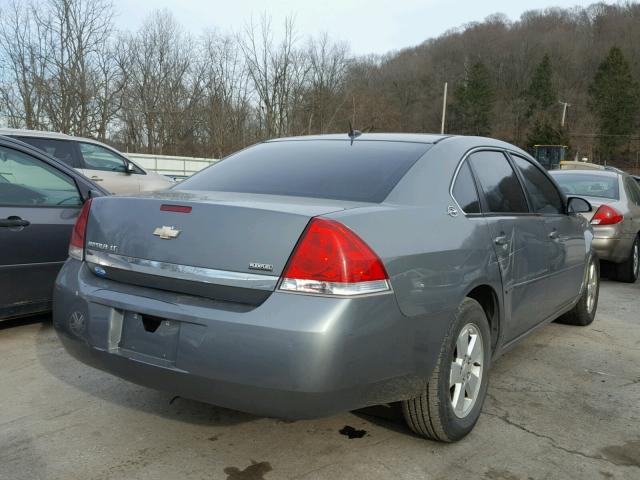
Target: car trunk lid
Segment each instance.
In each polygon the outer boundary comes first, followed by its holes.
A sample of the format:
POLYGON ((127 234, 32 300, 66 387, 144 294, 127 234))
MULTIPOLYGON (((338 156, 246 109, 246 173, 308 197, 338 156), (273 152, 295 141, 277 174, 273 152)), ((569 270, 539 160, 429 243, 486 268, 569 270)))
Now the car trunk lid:
POLYGON ((259 304, 273 291, 291 253, 309 221, 313 217, 363 205, 355 202, 265 195, 218 192, 167 192, 129 197, 113 197, 96 199, 93 203, 87 230, 86 259, 94 274, 122 282, 242 303, 259 304))

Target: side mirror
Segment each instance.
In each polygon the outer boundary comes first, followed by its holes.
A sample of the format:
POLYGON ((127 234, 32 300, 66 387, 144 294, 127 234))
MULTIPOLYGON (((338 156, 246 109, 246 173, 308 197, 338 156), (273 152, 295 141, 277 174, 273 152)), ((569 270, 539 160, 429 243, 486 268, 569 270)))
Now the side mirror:
POLYGON ((583 198, 579 197, 569 197, 568 200, 567 209, 569 214, 576 213, 587 213, 592 210, 592 206, 588 201, 583 198))
POLYGON ((131 174, 135 172, 135 167, 132 162, 127 162, 126 167, 126 172, 127 174, 131 174))

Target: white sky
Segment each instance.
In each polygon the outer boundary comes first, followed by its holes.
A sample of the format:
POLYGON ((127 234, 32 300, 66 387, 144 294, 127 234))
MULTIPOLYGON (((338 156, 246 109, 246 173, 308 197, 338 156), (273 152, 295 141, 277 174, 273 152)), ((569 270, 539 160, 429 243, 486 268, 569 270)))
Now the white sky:
POLYGON ((242 30, 253 14, 257 20, 264 11, 272 18, 272 24, 277 34, 287 16, 294 15, 297 32, 300 36, 315 35, 326 31, 332 39, 348 42, 353 54, 382 53, 416 45, 429 38, 436 37, 449 29, 474 21, 481 21, 490 14, 503 13, 513 20, 518 18, 525 11, 553 6, 568 7, 579 5, 586 6, 595 2, 575 0, 385 0, 296 0, 113 0, 117 11, 115 22, 118 29, 129 30, 138 28, 146 16, 155 9, 169 9, 185 29, 197 35, 205 29, 213 28, 222 32, 236 32, 242 30))

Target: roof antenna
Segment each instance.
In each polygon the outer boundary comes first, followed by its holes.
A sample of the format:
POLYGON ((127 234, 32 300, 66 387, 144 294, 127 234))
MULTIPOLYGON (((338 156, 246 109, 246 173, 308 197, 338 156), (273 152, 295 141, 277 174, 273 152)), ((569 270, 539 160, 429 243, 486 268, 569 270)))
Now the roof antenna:
POLYGON ((349 122, 349 129, 348 136, 350 137, 351 141, 351 145, 353 145, 354 139, 361 135, 363 133, 359 130, 354 130, 352 124, 350 120, 349 122))

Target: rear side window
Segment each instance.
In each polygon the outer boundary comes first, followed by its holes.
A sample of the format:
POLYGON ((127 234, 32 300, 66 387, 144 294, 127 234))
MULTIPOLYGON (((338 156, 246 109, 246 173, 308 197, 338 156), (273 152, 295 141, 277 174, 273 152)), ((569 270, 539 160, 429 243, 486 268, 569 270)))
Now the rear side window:
POLYGON ((70 141, 46 138, 26 137, 15 137, 15 138, 43 151, 73 168, 81 168, 80 161, 78 157, 77 149, 74 143, 70 141))
POLYGON ((178 190, 198 190, 283 195, 381 203, 411 167, 430 148, 429 144, 401 142, 377 141, 302 140, 263 143, 237 153, 187 179, 178 186, 178 190))
POLYGON ((524 180, 525 187, 531 200, 533 209, 536 213, 545 214, 558 214, 562 213, 564 209, 561 197, 557 189, 544 173, 541 172, 537 167, 527 160, 521 157, 513 155, 512 157, 524 180))
POLYGON ((480 213, 480 208, 478 196, 474 180, 468 163, 465 161, 460 168, 454 184, 452 192, 455 199, 462 210, 467 214, 474 213, 480 213))
POLYGON ((489 213, 528 213, 528 207, 523 190, 512 167, 503 153, 494 151, 474 152, 470 157, 470 161, 482 189, 489 213))

